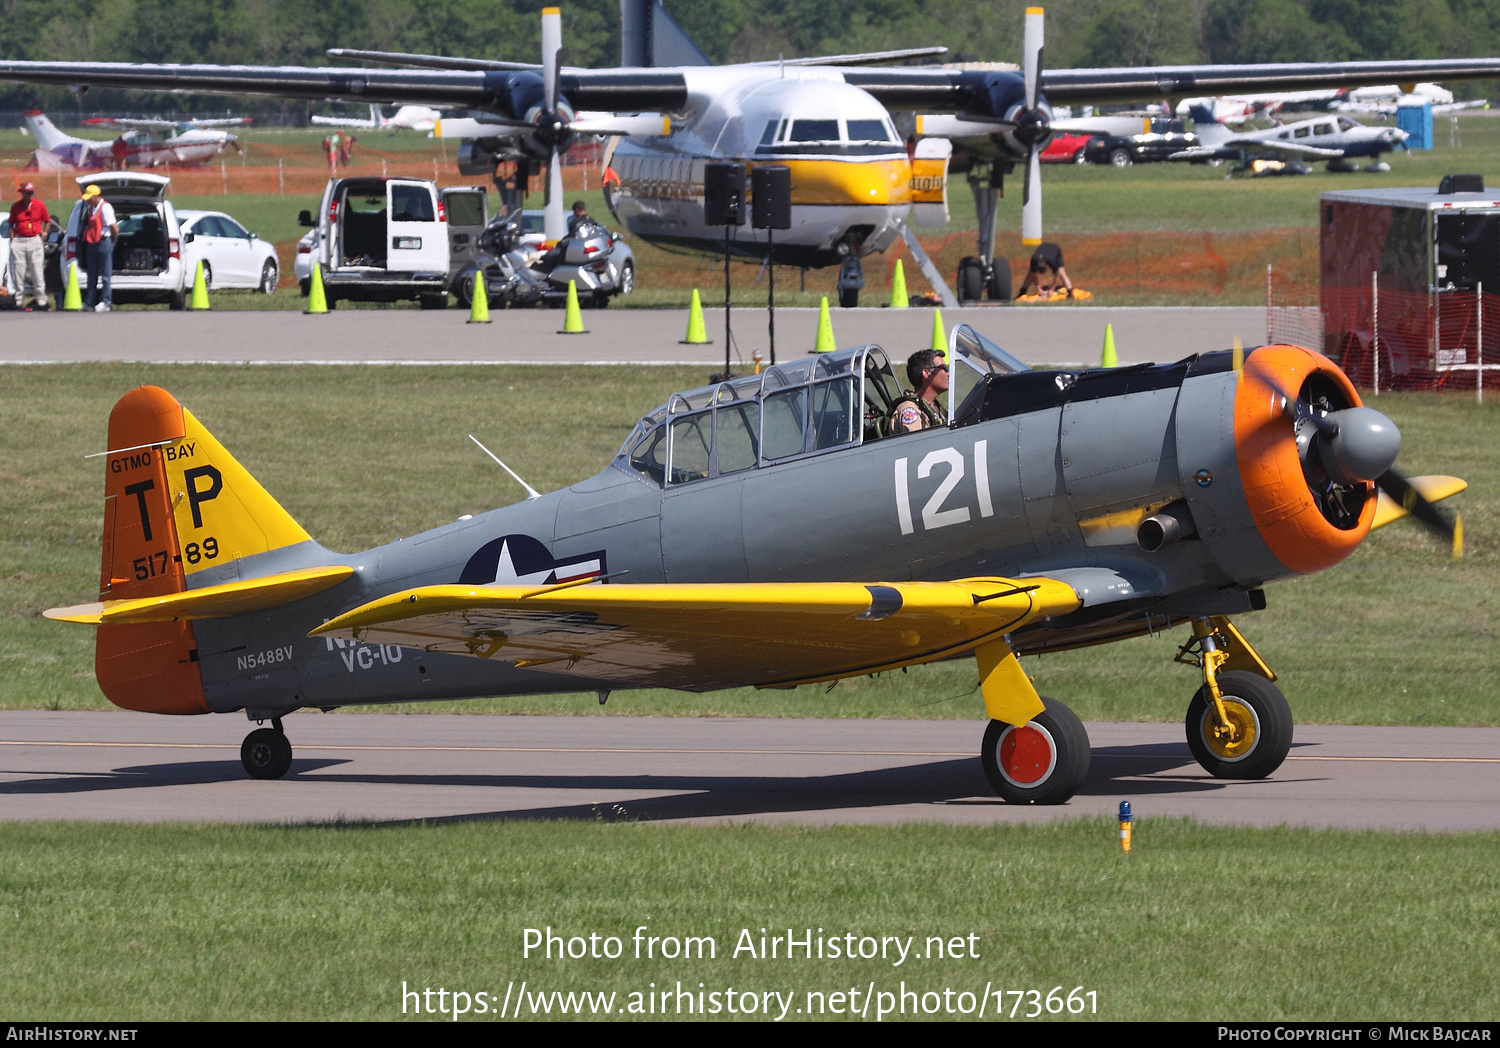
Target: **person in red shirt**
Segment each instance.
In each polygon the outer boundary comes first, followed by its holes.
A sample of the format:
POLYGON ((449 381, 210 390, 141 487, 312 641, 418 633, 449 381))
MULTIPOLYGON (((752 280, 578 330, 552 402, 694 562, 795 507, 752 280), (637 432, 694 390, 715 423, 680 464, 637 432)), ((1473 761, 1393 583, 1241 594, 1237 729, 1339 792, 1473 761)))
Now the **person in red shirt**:
POLYGON ((26 181, 19 186, 19 199, 11 206, 9 214, 11 279, 17 298, 17 306, 23 303, 26 282, 30 281, 36 310, 46 311, 50 308, 44 280, 44 247, 50 216, 44 204, 34 197, 34 184, 26 181))

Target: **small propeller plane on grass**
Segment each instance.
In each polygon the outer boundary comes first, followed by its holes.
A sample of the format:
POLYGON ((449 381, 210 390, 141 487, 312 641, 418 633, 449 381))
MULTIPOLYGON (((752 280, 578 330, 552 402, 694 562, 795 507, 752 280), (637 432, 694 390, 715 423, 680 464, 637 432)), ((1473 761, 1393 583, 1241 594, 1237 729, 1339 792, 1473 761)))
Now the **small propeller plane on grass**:
POLYGON ((1084 782, 1090 759, 1087 731, 1063 703, 1039 695, 1016 656, 1097 644, 1184 625, 1192 631, 1178 658, 1200 668, 1203 683, 1187 705, 1186 736, 1198 763, 1219 778, 1263 778, 1280 766, 1292 741, 1292 716, 1271 670, 1230 619, 1264 606, 1267 582, 1333 567, 1373 529, 1409 513, 1458 543, 1460 533, 1430 502, 1465 488, 1457 478, 1405 479, 1393 469, 1401 436, 1326 357, 1295 347, 1205 353, 1171 364, 1077 371, 1033 371, 965 325, 951 334, 949 424, 902 436, 881 435, 901 385, 886 352, 872 345, 781 363, 764 372, 677 394, 643 416, 605 470, 578 484, 350 556, 322 548, 171 393, 143 385, 120 398, 109 419, 100 600, 46 615, 97 627, 96 676, 105 695, 120 707, 164 714, 243 713, 261 723, 243 742, 243 766, 253 778, 283 777, 293 762, 282 719, 297 709, 499 695, 660 687, 699 691, 738 687, 782 688, 972 657, 990 720, 979 752, 990 785, 1012 803, 1064 803, 1084 782))

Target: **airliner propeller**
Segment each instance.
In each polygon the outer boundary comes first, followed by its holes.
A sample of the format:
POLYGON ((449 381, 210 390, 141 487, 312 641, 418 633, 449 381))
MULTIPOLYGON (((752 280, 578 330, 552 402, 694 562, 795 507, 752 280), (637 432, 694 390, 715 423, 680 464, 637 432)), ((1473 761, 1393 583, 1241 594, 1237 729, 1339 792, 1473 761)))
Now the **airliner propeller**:
MULTIPOLYGON (((606 112, 575 112, 561 89, 566 53, 563 47, 560 9, 549 7, 542 12, 542 66, 520 69, 522 77, 541 76, 542 97, 523 114, 512 117, 489 114, 480 116, 444 119, 438 122, 433 133, 438 137, 472 139, 519 138, 525 154, 548 165, 543 233, 548 241, 556 241, 566 235, 566 214, 563 202, 561 158, 579 134, 622 136, 635 135, 650 136, 670 134, 670 119, 659 114, 618 115, 606 112)), ((535 91, 535 80, 531 80, 531 91, 535 91)))

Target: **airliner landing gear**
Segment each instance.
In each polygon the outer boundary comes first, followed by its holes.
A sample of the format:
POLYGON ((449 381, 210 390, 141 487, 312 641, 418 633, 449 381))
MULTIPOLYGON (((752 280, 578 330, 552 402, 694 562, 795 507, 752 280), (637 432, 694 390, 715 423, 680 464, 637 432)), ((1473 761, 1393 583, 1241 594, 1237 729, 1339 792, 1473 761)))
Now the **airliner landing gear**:
POLYGON ((1090 744, 1084 725, 1069 708, 1043 695, 1044 710, 1025 726, 1017 727, 995 719, 990 721, 984 736, 981 759, 986 777, 997 794, 1010 803, 1031 804, 1063 804, 1074 795, 1086 778, 1090 762, 1090 744))
POLYGON ((1185 724, 1188 745, 1198 763, 1215 778, 1251 780, 1268 777, 1285 760, 1293 739, 1293 720, 1287 701, 1270 680, 1274 675, 1226 617, 1198 618, 1193 624, 1194 637, 1179 653, 1177 661, 1201 667, 1205 682, 1190 701, 1185 724))
POLYGON ((263 779, 277 779, 283 777, 290 769, 292 758, 292 747, 283 730, 281 718, 272 718, 273 728, 260 728, 248 734, 242 743, 241 758, 243 767, 252 778, 263 779))
POLYGON ((998 202, 1003 193, 1003 179, 1011 165, 1002 161, 991 163, 975 162, 969 171, 967 180, 974 199, 978 223, 978 255, 962 258, 958 274, 958 299, 963 303, 980 301, 983 296, 994 302, 1007 302, 1011 300, 1012 278, 1008 260, 994 257, 994 241, 998 202))

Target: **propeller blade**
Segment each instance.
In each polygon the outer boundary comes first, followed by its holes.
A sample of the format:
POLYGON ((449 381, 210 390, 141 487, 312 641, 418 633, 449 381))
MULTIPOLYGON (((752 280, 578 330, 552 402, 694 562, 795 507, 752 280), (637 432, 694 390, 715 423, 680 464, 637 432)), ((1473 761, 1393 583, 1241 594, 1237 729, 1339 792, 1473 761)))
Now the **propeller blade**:
POLYGON ((1023 195, 1023 244, 1030 246, 1039 245, 1042 241, 1042 197, 1040 167, 1040 152, 1034 144, 1029 150, 1026 179, 1023 195))
POLYGON ((548 243, 555 243, 566 235, 567 230, 563 199, 564 195, 561 156, 554 147, 550 158, 544 208, 544 237, 548 243))
POLYGON ((1377 479, 1377 485, 1405 508, 1407 512, 1430 530, 1448 540, 1451 546, 1455 560, 1462 556, 1462 539, 1461 522, 1451 521, 1396 470, 1390 468, 1377 479))
POLYGON ((497 117, 487 117, 483 119, 465 118, 443 118, 434 122, 433 136, 437 138, 478 139, 504 137, 531 130, 534 126, 524 121, 497 117))
POLYGON ((616 136, 662 136, 671 134, 670 117, 660 114, 640 114, 632 116, 619 116, 609 113, 586 113, 580 113, 568 126, 578 134, 590 134, 616 136))
POLYGON ((1024 68, 1026 109, 1036 110, 1039 89, 1044 39, 1044 9, 1039 7, 1027 7, 1025 17, 1024 40, 1024 68))
POLYGON ((542 13, 542 70, 545 92, 545 105, 548 112, 554 111, 557 103, 558 76, 560 71, 560 62, 558 53, 562 46, 562 35, 560 9, 556 7, 546 7, 542 13))

